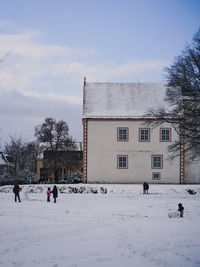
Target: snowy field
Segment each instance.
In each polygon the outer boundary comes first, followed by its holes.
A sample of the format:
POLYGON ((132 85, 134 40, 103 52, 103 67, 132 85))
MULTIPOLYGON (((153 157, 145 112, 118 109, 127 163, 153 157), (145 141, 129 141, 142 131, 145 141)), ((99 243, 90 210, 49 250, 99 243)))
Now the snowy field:
POLYGON ((153 266, 170 267, 200 266, 200 185, 150 185, 149 195, 142 195, 142 185, 103 185, 107 190, 107 194, 103 194, 102 185, 83 185, 58 186, 61 192, 56 203, 47 203, 45 192, 48 185, 22 186, 21 197, 22 203, 15 203, 12 188, 8 186, 0 187, 0 267, 21 266, 29 267, 33 266, 52 267, 93 267, 97 266, 108 267, 149 267, 153 266), (184 218, 169 218, 168 214, 176 210, 180 201, 185 208, 184 218), (196 194, 192 195, 187 192, 188 188, 195 190, 196 194), (74 187, 84 193, 71 193, 74 187))

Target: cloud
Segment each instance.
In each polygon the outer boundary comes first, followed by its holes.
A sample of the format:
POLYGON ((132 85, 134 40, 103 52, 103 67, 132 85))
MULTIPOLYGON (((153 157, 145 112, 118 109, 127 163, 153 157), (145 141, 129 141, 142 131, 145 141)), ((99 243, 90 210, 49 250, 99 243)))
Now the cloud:
POLYGON ((131 60, 122 64, 118 64, 117 62, 109 62, 102 64, 93 64, 81 62, 70 62, 69 64, 63 63, 57 64, 53 73, 63 75, 78 75, 79 73, 83 73, 87 76, 91 78, 91 80, 109 80, 118 79, 116 80, 122 79, 141 74, 144 75, 151 72, 158 70, 162 70, 166 65, 166 61, 162 60, 145 60, 141 61, 131 60))
POLYGON ((58 119, 62 118, 69 122, 74 136, 80 140, 82 135, 81 114, 83 77, 86 76, 88 81, 134 81, 138 78, 142 79, 152 73, 162 70, 167 63, 162 60, 137 60, 131 59, 126 62, 120 63, 112 59, 108 59, 100 60, 98 53, 94 48, 73 48, 67 45, 51 44, 46 44, 44 33, 34 30, 20 29, 15 25, 7 21, 0 20, 0 58, 10 52, 10 54, 0 66, 0 97, 1 101, 0 112, 0 123, 1 127, 0 137, 5 140, 8 136, 22 131, 24 136, 30 136, 36 124, 41 123, 44 118, 48 116, 52 116, 58 119))
POLYGON ((70 132, 76 140, 82 140, 82 128, 81 121, 82 109, 81 105, 77 104, 72 104, 66 101, 51 96, 47 97, 43 96, 43 97, 36 93, 35 95, 23 93, 24 92, 20 93, 16 91, 6 91, 0 90, 0 97, 1 101, 0 110, 0 139, 2 139, 2 143, 9 141, 9 136, 19 135, 27 141, 34 140, 34 127, 37 125, 42 123, 46 117, 53 117, 58 120, 62 119, 66 121, 69 125, 70 132))
POLYGON ((167 65, 166 61, 157 59, 153 60, 137 60, 131 59, 127 62, 119 63, 116 61, 108 59, 103 63, 99 63, 98 52, 91 48, 86 49, 80 48, 73 48, 66 45, 45 44, 41 40, 43 36, 41 32, 35 31, 24 31, 15 29, 15 33, 6 33, 0 34, 0 57, 2 57, 10 51, 12 51, 6 62, 0 69, 0 76, 4 86, 8 90, 17 90, 22 89, 26 90, 39 91, 45 89, 57 94, 65 89, 65 92, 71 94, 82 82, 84 76, 87 76, 89 80, 101 81, 120 80, 130 79, 136 77, 142 78, 149 73, 160 71, 167 65), (60 81, 64 82, 62 85, 60 81), (57 88, 54 87, 58 84, 57 88))
POLYGON ((22 90, 20 92, 22 96, 33 99, 34 98, 39 100, 46 99, 44 100, 48 101, 65 102, 70 104, 79 105, 81 106, 82 102, 82 99, 80 97, 73 95, 72 96, 68 95, 64 95, 58 94, 58 95, 50 93, 48 93, 44 94, 32 91, 28 91, 22 90))
MULTIPOLYGON (((37 32, 32 31, 28 32, 24 32, 9 34, 0 34, 0 58, 11 51, 11 53, 4 64, 0 69, 0 75, 3 87, 9 90, 34 90, 39 91, 43 89, 50 90, 59 93, 60 87, 55 88, 55 80, 60 78, 56 73, 55 69, 58 65, 58 62, 66 62, 68 66, 72 62, 78 60, 82 61, 86 58, 95 54, 94 49, 75 49, 67 46, 59 45, 44 44, 39 41, 40 34, 37 32), (48 86, 44 87, 46 83, 43 82, 48 80, 48 86), (42 83, 42 88, 40 87, 42 83)), ((66 93, 71 93, 70 86, 65 85, 66 93)), ((61 89, 64 89, 63 84, 61 89)))

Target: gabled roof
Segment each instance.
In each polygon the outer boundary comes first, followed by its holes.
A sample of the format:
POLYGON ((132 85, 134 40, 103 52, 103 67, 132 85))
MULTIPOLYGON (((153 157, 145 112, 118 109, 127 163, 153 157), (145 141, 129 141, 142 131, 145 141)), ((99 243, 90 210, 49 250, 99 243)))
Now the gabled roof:
POLYGON ((9 165, 9 164, 11 161, 11 157, 4 153, 5 152, 0 151, 0 165, 9 165))
POLYGON ((84 87, 83 100, 83 118, 144 118, 146 113, 149 108, 156 108, 159 106, 165 106, 166 105, 164 101, 166 91, 166 87, 164 83, 123 83, 101 82, 87 82, 84 87))

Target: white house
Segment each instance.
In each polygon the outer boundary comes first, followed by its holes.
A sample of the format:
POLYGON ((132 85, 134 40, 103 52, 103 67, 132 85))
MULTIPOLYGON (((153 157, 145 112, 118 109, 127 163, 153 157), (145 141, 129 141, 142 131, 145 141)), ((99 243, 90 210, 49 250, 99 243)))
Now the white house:
POLYGON ((87 83, 84 79, 83 99, 83 181, 89 183, 142 183, 146 181, 150 183, 171 183, 200 182, 199 173, 199 164, 194 168, 185 166, 184 146, 180 148, 180 157, 175 158, 173 161, 169 160, 168 145, 173 143, 179 137, 171 125, 166 123, 159 127, 153 128, 147 124, 147 120, 153 120, 144 116, 149 108, 157 107, 161 105, 166 106, 165 99, 166 86, 161 83, 110 83, 92 82, 87 83))

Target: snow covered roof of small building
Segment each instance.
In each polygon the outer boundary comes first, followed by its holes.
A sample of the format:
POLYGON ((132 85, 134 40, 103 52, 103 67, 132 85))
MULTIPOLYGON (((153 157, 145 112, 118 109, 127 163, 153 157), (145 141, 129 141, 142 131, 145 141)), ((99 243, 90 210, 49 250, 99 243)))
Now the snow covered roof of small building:
POLYGON ((83 100, 83 118, 144 118, 146 113, 149 108, 156 108, 159 106, 165 106, 166 105, 164 101, 166 90, 166 85, 163 83, 124 83, 102 82, 87 82, 84 87, 83 100))
POLYGON ((75 144, 78 152, 79 151, 83 151, 83 147, 82 142, 75 142, 75 144))
POLYGON ((5 153, 0 151, 0 165, 8 165, 9 164, 9 160, 7 159, 11 158, 6 154, 5 153))

